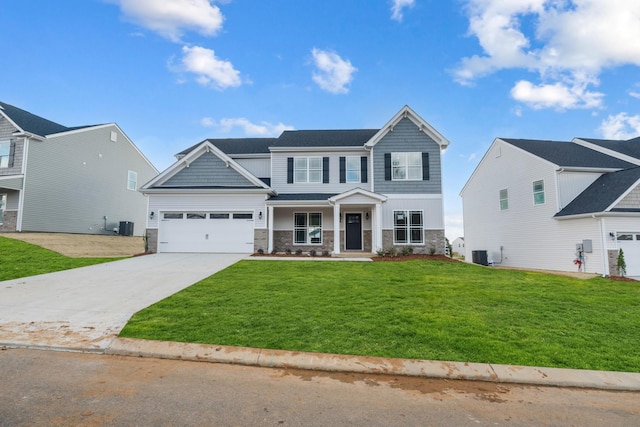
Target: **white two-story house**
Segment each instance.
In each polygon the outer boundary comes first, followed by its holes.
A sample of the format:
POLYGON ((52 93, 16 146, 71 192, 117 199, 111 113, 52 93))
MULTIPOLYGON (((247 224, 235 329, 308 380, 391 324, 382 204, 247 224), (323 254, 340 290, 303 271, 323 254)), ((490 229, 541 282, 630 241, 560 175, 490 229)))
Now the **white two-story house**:
POLYGON ((623 250, 627 267, 626 275, 640 278, 640 138, 624 141, 575 138, 571 142, 496 138, 462 190, 466 260, 470 262, 491 263, 503 266, 565 271, 579 271, 618 276, 617 261, 619 250, 623 250))
POLYGON ((208 139, 179 153, 174 164, 142 187, 141 191, 149 197, 147 231, 150 250, 160 252, 234 252, 238 253, 299 251, 337 254, 347 251, 369 252, 409 246, 417 253, 443 253, 445 245, 441 172, 441 153, 450 142, 406 105, 381 129, 284 131, 278 138, 208 139))

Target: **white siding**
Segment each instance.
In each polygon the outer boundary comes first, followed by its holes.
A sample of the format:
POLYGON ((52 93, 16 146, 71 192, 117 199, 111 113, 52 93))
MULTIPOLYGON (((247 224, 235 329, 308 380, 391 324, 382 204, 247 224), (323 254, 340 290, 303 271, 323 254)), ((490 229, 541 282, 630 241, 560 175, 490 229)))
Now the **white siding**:
MULTIPOLYGON (((371 191, 371 183, 339 183, 339 158, 343 156, 368 156, 368 152, 364 151, 353 151, 343 152, 335 151, 330 153, 324 152, 272 152, 272 176, 271 187, 280 193, 317 193, 338 194, 356 188, 360 188, 371 191), (329 183, 299 183, 287 184, 287 158, 292 157, 306 157, 329 157, 329 166, 330 178, 329 183)), ((372 168, 370 160, 368 166, 368 172, 372 168)))
POLYGON ((439 230, 444 229, 444 223, 442 205, 442 196, 425 198, 411 197, 403 197, 400 195, 394 195, 394 198, 389 198, 386 203, 382 204, 382 229, 394 229, 394 223, 393 210, 420 210, 424 212, 423 218, 425 230, 439 230))
POLYGON ((255 176, 259 178, 269 178, 271 175, 271 162, 269 158, 263 159, 233 159, 238 163, 250 172, 255 176))
POLYGON ((266 213, 265 196, 261 194, 238 195, 220 194, 187 194, 179 195, 173 194, 169 195, 153 194, 149 196, 149 213, 154 211, 154 219, 148 219, 147 228, 158 228, 158 220, 161 212, 168 212, 205 211, 209 212, 222 211, 252 211, 254 214, 255 228, 266 228, 266 213), (264 213, 262 219, 258 218, 260 212, 264 213))
POLYGON ((562 209, 568 205, 571 201, 581 193, 590 185, 602 175, 601 173, 571 172, 558 172, 558 187, 559 209, 562 209))
POLYGON ((576 257, 575 245, 585 239, 592 239, 594 253, 585 254, 587 271, 601 273, 603 269, 601 236, 599 222, 591 218, 558 221, 552 217, 557 212, 556 171, 553 165, 497 139, 487 153, 463 190, 463 205, 465 248, 465 260, 472 262, 472 251, 487 250, 489 260, 500 261, 500 248, 503 247, 502 265, 507 266, 566 271, 578 270, 573 262, 576 257), (533 205, 532 182, 544 179, 546 204, 542 205, 533 205), (509 209, 500 211, 499 194, 500 189, 507 189, 509 194, 509 209))

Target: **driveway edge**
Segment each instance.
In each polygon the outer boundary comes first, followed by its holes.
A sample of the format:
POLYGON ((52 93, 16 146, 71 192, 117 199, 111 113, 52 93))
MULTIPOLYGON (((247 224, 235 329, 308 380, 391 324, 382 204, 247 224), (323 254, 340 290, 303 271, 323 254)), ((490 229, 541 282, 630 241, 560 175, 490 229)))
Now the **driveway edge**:
POLYGON ((158 341, 124 338, 116 338, 104 354, 195 361, 199 361, 285 369, 298 369, 337 372, 398 375, 414 377, 479 381, 565 387, 587 388, 626 391, 640 391, 640 374, 636 373, 567 369, 503 365, 475 363, 401 359, 313 353, 226 346, 158 341))

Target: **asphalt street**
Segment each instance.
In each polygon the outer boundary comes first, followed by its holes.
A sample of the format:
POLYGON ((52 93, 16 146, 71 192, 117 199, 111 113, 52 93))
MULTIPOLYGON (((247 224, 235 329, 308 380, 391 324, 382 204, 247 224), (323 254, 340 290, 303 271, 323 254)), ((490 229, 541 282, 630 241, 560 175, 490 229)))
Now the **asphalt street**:
POLYGON ((24 349, 0 350, 0 426, 215 426, 503 426, 640 426, 640 392, 630 392, 534 386, 391 376, 272 369, 235 365, 24 349))

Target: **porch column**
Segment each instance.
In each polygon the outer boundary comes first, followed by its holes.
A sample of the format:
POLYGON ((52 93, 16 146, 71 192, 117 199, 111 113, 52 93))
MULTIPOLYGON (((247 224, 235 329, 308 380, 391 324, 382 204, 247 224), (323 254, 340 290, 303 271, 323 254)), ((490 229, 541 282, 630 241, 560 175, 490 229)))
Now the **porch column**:
POLYGON ((379 250, 383 249, 382 230, 382 221, 381 204, 377 202, 374 206, 374 209, 372 221, 372 250, 374 253, 379 250))
POLYGON ((334 206, 333 219, 334 219, 333 223, 334 239, 334 247, 333 251, 335 255, 340 253, 340 204, 335 202, 334 206))
POLYGON ((272 252, 274 248, 273 235, 274 213, 274 207, 272 206, 268 206, 267 220, 268 236, 268 253, 272 252))

